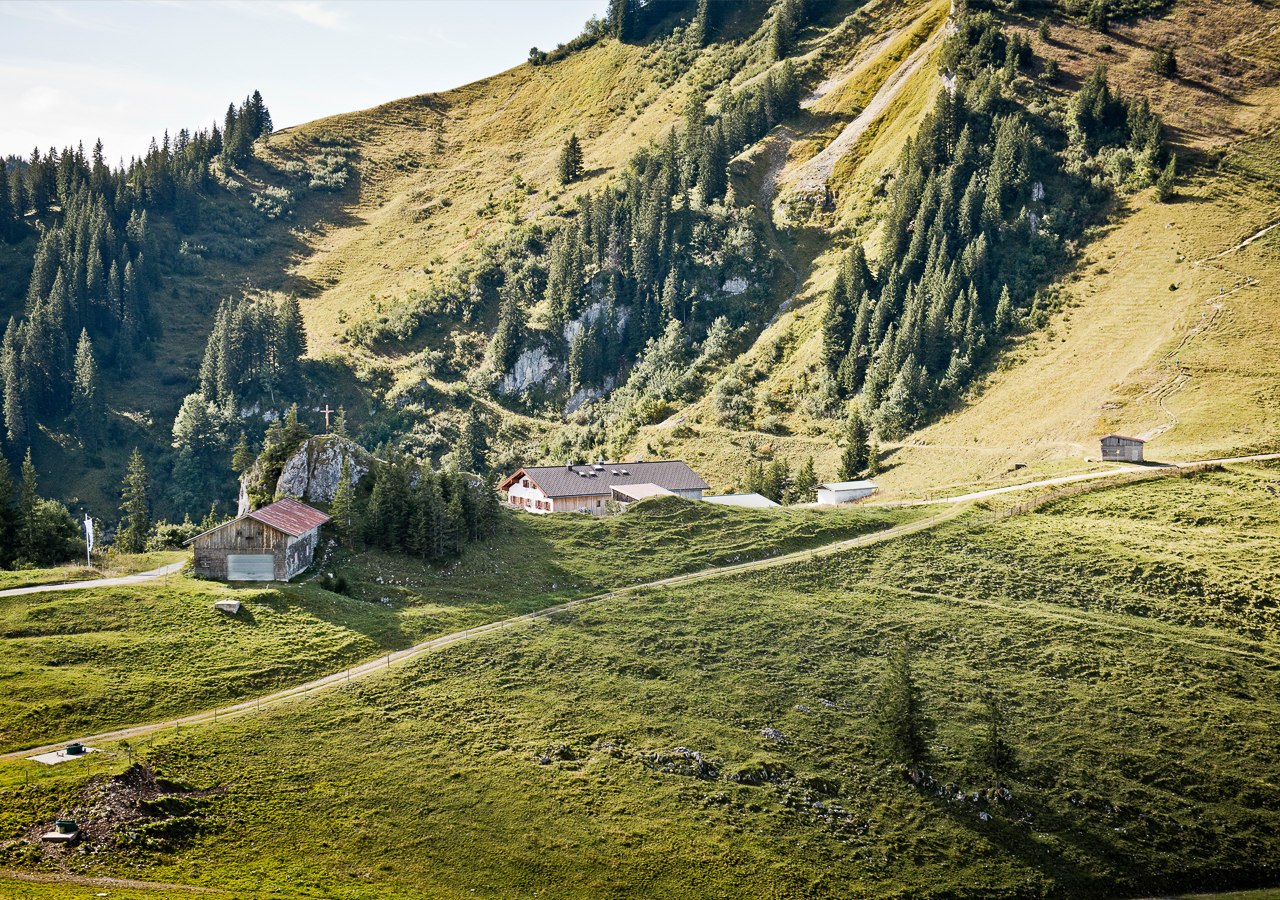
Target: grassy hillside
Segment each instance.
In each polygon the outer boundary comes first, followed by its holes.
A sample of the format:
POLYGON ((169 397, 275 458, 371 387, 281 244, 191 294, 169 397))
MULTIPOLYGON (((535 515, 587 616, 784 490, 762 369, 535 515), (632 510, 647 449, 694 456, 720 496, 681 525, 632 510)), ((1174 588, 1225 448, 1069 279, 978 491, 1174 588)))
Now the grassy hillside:
POLYGON ((568 599, 688 571, 762 558, 862 534, 919 517, 919 509, 745 511, 673 499, 645 502, 618 518, 540 517, 507 513, 496 537, 442 568, 376 551, 330 562, 325 568, 348 579, 350 597, 324 590, 315 582, 272 589, 217 584, 176 576, 162 583, 0 597, 0 678, 6 686, 0 705, 0 751, 211 708, 307 680, 436 636, 538 610, 568 599), (241 600, 242 612, 229 617, 212 608, 217 599, 241 600))
POLYGON ((91 822, 90 797, 104 790, 125 808, 97 840, 114 850, 47 861, 11 842, 8 858, 95 875, 115 873, 254 893, 354 897, 638 893, 648 896, 903 896, 1115 897, 1260 885, 1275 881, 1277 683, 1272 560, 1258 556, 1279 535, 1270 487, 1276 467, 1234 467, 1225 472, 1135 485, 1061 502, 1024 517, 956 523, 944 532, 741 578, 650 593, 454 647, 378 679, 281 710, 156 741, 146 758, 189 811, 184 818, 134 818, 120 790, 70 768, 37 776, 29 788, 6 766, 0 812, 8 833, 70 811, 91 822), (926 788, 918 787, 885 755, 874 724, 887 644, 907 635, 927 722, 926 788), (984 755, 986 693, 998 695, 1015 760, 1002 778, 1010 798, 995 799, 984 755))
MULTIPOLYGON (((617 183, 639 149, 679 128, 689 98, 704 97, 713 116, 736 90, 760 84, 779 67, 770 57, 771 9, 764 3, 725 5, 707 47, 697 47, 677 14, 630 43, 605 38, 543 66, 524 65, 452 91, 417 96, 283 130, 262 141, 243 171, 218 171, 222 186, 189 241, 194 252, 166 271, 155 300, 162 333, 151 356, 108 380, 111 440, 97 453, 82 453, 74 437, 48 428, 36 440, 36 463, 64 497, 109 517, 126 452, 140 443, 163 475, 177 402, 191 389, 217 301, 247 288, 299 295, 311 340, 308 378, 294 390, 304 409, 342 403, 366 444, 402 443, 439 457, 457 436, 462 410, 476 403, 488 420, 493 465, 552 458, 588 445, 613 454, 683 454, 717 487, 733 487, 751 460, 814 455, 822 478, 836 476, 843 405, 815 391, 824 304, 842 252, 856 242, 876 253, 888 186, 904 147, 945 84, 935 56, 952 25, 944 2, 828 3, 797 33, 791 58, 805 89, 801 110, 731 162, 728 208, 744 213, 769 257, 726 355, 700 367, 690 389, 657 403, 638 427, 618 424, 614 409, 564 417, 557 407, 533 408, 492 393, 485 361, 498 314, 496 300, 413 324, 423 299, 502 250, 515 233, 536 244, 575 213, 577 199, 617 183), (752 420, 729 428, 716 423, 710 393, 722 374, 738 367, 751 373, 752 420), (560 146, 572 132, 584 143, 584 175, 566 188, 555 177, 560 146), (830 207, 813 207, 814 189, 831 188, 830 207)), ((1033 61, 1010 82, 1013 98, 1039 97, 1028 111, 1051 122, 1097 64, 1108 66, 1112 85, 1130 97, 1145 97, 1163 117, 1183 174, 1174 203, 1159 204, 1146 192, 1118 198, 1106 224, 1083 236, 1040 327, 1028 328, 949 411, 889 449, 886 489, 910 493, 929 487, 999 479, 1014 462, 1048 473, 1086 465, 1099 434, 1118 429, 1148 436, 1154 457, 1185 458, 1269 446, 1275 432, 1274 311, 1266 301, 1280 229, 1224 256, 1218 256, 1280 218, 1274 114, 1280 99, 1280 61, 1268 36, 1280 25, 1272 5, 1181 0, 1144 19, 1115 21, 1105 36, 1055 9, 1024 16, 1000 12, 1005 30, 1029 39, 1033 61), (1164 41, 1178 50, 1178 77, 1157 76, 1150 68, 1151 52, 1164 41)), ((540 329, 548 311, 536 303, 525 311, 540 329)), ((251 435, 264 425, 253 412, 245 424, 251 435)), ((21 254, 0 264, 21 270, 21 254)))
MULTIPOLYGON (((1273 7, 1183 1, 1164 16, 1117 25, 1105 37, 1072 20, 1049 17, 1050 40, 1036 37, 1036 20, 1014 18, 1010 27, 1031 39, 1038 69, 1050 58, 1060 69, 1052 91, 1067 97, 1098 64, 1107 65, 1114 85, 1130 96, 1146 96, 1168 122, 1184 175, 1174 203, 1155 203, 1148 192, 1128 197, 1113 210, 1112 223, 1087 235, 1074 268, 1057 286, 1062 305, 1043 330, 1023 336, 954 411, 889 448, 882 483, 893 492, 1002 479, 1015 462, 1049 473, 1082 467, 1098 455, 1097 436, 1114 430, 1148 437, 1151 458, 1183 459, 1235 453, 1275 444, 1275 312, 1267 287, 1276 281, 1280 228, 1238 250, 1233 247, 1280 220, 1274 174, 1280 154, 1271 125, 1280 75, 1273 46, 1258 37, 1280 27, 1273 7), (1177 46, 1180 77, 1166 80, 1150 71, 1150 54, 1164 40, 1177 46)), ((831 423, 816 413, 807 391, 817 368, 822 311, 838 257, 813 226, 779 229, 780 238, 806 279, 791 309, 763 334, 744 358, 762 376, 756 394, 769 400, 786 425, 779 433, 747 435, 716 426, 706 399, 640 434, 638 445, 698 459, 703 467, 728 483, 746 459, 782 453, 795 461, 814 454, 821 478, 835 475, 840 453, 831 423)), ((838 201, 828 224, 838 249, 848 231, 875 248, 875 186, 941 84, 935 70, 923 68, 906 78, 833 169, 838 201)), ((903 27, 889 40, 868 37, 866 49, 847 57, 810 100, 804 125, 814 130, 789 143, 787 163, 775 177, 783 184, 852 119, 918 41, 921 33, 903 27)), ((781 225, 788 219, 781 199, 773 210, 781 225)))

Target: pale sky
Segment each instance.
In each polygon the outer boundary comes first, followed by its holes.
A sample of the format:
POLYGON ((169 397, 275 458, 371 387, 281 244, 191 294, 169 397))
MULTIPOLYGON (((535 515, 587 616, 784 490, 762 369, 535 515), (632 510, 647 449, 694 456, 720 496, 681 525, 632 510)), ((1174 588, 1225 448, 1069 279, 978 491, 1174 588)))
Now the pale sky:
POLYGON ((183 0, 0 0, 0 155, 84 143, 87 151, 100 136, 111 164, 144 152, 150 137, 220 121, 228 104, 260 89, 278 128, 411 95, 445 90, 502 71, 526 60, 530 47, 551 48, 576 36, 589 16, 605 14, 605 0, 183 0))

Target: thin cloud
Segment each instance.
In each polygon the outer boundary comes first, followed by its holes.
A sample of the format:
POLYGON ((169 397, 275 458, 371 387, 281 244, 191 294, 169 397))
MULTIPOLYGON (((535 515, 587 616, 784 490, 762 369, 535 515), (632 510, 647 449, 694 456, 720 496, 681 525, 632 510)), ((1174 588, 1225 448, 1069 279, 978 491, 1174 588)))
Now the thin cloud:
POLYGON ((283 0, 276 4, 276 8, 309 24, 331 30, 341 30, 345 24, 345 16, 340 11, 313 0, 283 0))

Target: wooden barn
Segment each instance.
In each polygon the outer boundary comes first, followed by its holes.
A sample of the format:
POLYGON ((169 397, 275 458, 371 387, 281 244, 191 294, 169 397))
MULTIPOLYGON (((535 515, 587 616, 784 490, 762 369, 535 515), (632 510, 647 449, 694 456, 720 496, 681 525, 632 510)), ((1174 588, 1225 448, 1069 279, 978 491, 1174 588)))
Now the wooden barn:
POLYGON ((1101 438, 1101 452, 1103 461, 1119 461, 1140 462, 1144 460, 1144 442, 1142 439, 1115 434, 1110 434, 1101 438))
POLYGON ((318 543, 319 528, 331 518, 306 504, 286 498, 245 514, 201 534, 187 542, 194 545, 194 569, 196 576, 223 581, 287 581, 310 566, 318 543))

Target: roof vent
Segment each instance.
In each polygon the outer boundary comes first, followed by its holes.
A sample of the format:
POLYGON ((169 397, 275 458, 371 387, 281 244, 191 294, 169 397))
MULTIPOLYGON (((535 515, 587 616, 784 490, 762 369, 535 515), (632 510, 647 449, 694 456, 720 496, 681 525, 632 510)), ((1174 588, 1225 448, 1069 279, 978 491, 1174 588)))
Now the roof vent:
POLYGON ((621 475, 626 476, 630 474, 628 470, 624 469, 621 470, 621 475))
POLYGON ((593 465, 593 469, 598 472, 604 470, 604 465, 600 462, 598 462, 593 465))

